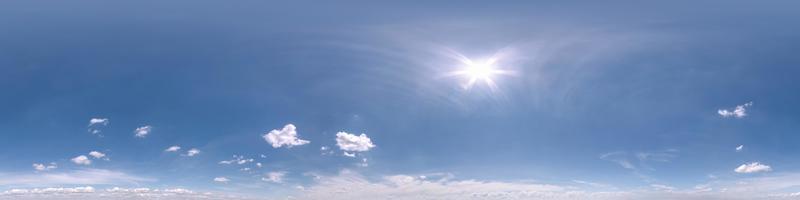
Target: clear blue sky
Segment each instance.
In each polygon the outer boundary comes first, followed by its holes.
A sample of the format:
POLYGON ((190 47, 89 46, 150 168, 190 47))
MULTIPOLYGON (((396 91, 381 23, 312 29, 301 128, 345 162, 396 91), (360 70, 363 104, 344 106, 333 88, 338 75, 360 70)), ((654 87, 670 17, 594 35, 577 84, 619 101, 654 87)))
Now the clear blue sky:
POLYGON ((779 199, 800 197, 800 105, 800 55, 800 3, 789 1, 753 2, 725 1, 650 3, 622 2, 583 3, 513 2, 392 2, 132 1, 11 1, 0 3, 0 199, 53 198, 65 195, 90 199, 114 194, 123 199, 138 192, 180 198, 210 195, 216 198, 297 199, 722 199, 779 199))

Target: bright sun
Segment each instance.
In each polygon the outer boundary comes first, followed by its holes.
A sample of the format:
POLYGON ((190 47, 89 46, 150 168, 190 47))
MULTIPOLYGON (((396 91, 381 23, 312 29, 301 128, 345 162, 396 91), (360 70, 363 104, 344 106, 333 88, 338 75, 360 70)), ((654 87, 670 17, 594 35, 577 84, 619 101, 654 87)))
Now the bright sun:
POLYGON ((467 83, 463 85, 464 89, 470 90, 474 86, 476 82, 483 82, 493 90, 496 89, 496 83, 492 80, 493 76, 501 74, 506 74, 507 71, 497 69, 495 65, 494 67, 495 60, 493 59, 481 62, 474 62, 468 59, 462 61, 465 65, 463 69, 450 73, 450 75, 459 76, 463 76, 469 79, 468 80, 467 83))

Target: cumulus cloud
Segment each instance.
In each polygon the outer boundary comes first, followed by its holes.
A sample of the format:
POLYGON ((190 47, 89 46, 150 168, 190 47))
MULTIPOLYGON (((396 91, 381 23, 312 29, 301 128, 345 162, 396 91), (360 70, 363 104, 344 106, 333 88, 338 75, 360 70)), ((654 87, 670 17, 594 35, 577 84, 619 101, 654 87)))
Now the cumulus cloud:
POLYGON ((751 162, 753 163, 743 164, 736 168, 734 171, 738 173, 750 173, 767 172, 773 170, 770 166, 762 164, 758 162, 751 162))
POLYGON ((84 155, 79 155, 79 156, 72 158, 71 161, 76 164, 83 165, 90 165, 92 161, 86 156, 84 155))
POLYGON ((743 151, 744 146, 742 145, 740 145, 735 148, 736 152, 740 152, 743 151))
POLYGON ((101 159, 108 160, 108 157, 107 159, 106 154, 96 151, 92 151, 88 154, 91 156, 95 158, 96 159, 101 159))
POLYGON ((261 178, 263 179, 261 180, 275 183, 282 183, 283 181, 283 179, 286 174, 286 172, 281 171, 278 171, 274 172, 270 172, 265 175, 266 176, 261 178))
POLYGON ((344 132, 338 132, 336 135, 336 139, 337 145, 341 150, 346 151, 358 151, 360 152, 367 151, 376 146, 372 142, 370 138, 365 134, 358 135, 358 136, 344 132))
POLYGON ((302 145, 310 143, 309 141, 305 140, 299 139, 297 135, 296 128, 293 124, 287 124, 280 130, 275 129, 266 134, 262 136, 269 144, 271 144, 273 148, 279 148, 285 145, 285 146, 290 147, 302 145))
POLYGON ((37 163, 32 164, 33 168, 37 171, 46 171, 54 169, 58 168, 57 167, 56 163, 52 162, 48 165, 37 163))
POLYGON ((163 151, 167 152, 176 152, 180 150, 181 148, 180 146, 174 145, 174 146, 169 147, 163 151))
POLYGON ((228 178, 224 177, 217 177, 213 179, 216 182, 226 183, 230 181, 228 178))
POLYGON ((187 156, 192 157, 201 153, 201 151, 195 148, 191 148, 193 149, 188 150, 186 154, 184 155, 187 156))
POLYGON ((146 137, 152 130, 152 126, 148 125, 144 126, 137 128, 136 129, 134 132, 135 133, 135 137, 142 138, 146 137))
POLYGON ((718 112, 719 115, 725 118, 729 117, 742 118, 746 116, 747 116, 746 109, 748 107, 752 106, 754 102, 749 102, 742 105, 739 105, 735 107, 732 111, 725 109, 719 109, 718 112))
POLYGON ((356 157, 356 154, 354 153, 343 152, 343 156, 350 157, 356 157))

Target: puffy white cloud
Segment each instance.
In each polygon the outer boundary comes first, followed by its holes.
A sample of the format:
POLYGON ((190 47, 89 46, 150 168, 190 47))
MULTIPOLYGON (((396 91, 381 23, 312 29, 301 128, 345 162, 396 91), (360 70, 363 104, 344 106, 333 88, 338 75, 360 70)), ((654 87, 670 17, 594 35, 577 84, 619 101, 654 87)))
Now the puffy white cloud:
POLYGON ((186 154, 184 155, 191 157, 197 155, 201 153, 201 151, 195 148, 191 148, 193 149, 188 150, 186 154))
POLYGON ((287 124, 280 130, 273 130, 266 134, 262 136, 268 143, 272 145, 273 148, 279 148, 285 145, 285 146, 290 147, 302 145, 310 143, 309 141, 305 140, 299 139, 297 135, 296 128, 293 124, 287 124))
POLYGON ((84 155, 79 155, 79 156, 72 158, 71 161, 76 164, 83 165, 90 165, 92 161, 86 156, 84 155))
POLYGON ((729 117, 742 118, 746 116, 747 116, 746 109, 748 107, 752 106, 754 102, 749 102, 742 105, 735 106, 737 107, 731 111, 730 111, 726 109, 719 109, 718 112, 719 115, 726 118, 729 117))
POLYGON ((344 132, 338 132, 336 135, 336 139, 337 145, 341 150, 348 151, 360 151, 358 152, 368 151, 375 146, 367 135, 362 133, 362 134, 358 136, 344 132))
POLYGON ((146 137, 152 130, 152 126, 148 125, 137 128, 134 132, 135 133, 135 137, 142 138, 146 137))
POLYGON ((45 171, 50 170, 58 168, 57 167, 56 163, 52 162, 48 165, 37 163, 32 164, 33 168, 37 171, 45 171))
POLYGON ((256 162, 256 166, 259 168, 261 168, 263 166, 262 163, 258 162, 257 164, 256 162))
POLYGON ((282 183, 283 181, 283 179, 286 174, 286 172, 281 171, 277 171, 275 172, 271 172, 267 173, 265 177, 262 177, 262 180, 265 181, 277 183, 282 183))
POLYGON ((742 145, 740 145, 735 148, 736 152, 741 152, 743 150, 744 146, 742 145))
POLYGON ((762 164, 758 162, 754 162, 747 164, 743 164, 736 168, 734 171, 738 173, 750 173, 767 172, 773 170, 770 166, 762 164))
POLYGON ((354 153, 343 152, 343 155, 347 157, 356 157, 356 154, 354 153))
POLYGON ((235 159, 230 160, 220 161, 219 164, 238 164, 240 165, 245 164, 250 162, 254 162, 254 159, 250 158, 251 159, 246 159, 242 156, 233 155, 233 158, 235 159))
POLYGON ((96 151, 92 151, 88 154, 91 156, 97 159, 101 159, 108 160, 108 157, 107 159, 106 154, 96 151))
POLYGON ((163 151, 167 152, 176 152, 180 150, 181 148, 180 146, 174 145, 174 146, 169 147, 163 151))
POLYGON ((216 182, 226 183, 230 181, 228 178, 224 177, 217 177, 213 179, 216 182))

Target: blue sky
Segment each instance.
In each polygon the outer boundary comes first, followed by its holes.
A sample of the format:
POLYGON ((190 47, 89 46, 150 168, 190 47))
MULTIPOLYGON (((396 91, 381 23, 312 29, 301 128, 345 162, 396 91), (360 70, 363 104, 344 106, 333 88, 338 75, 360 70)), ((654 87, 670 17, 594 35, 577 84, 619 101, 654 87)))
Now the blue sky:
POLYGON ((0 160, 0 199, 134 197, 144 193, 172 198, 335 199, 737 199, 790 199, 800 197, 800 148, 797 144, 800 87, 796 83, 800 68, 797 3, 789 1, 759 2, 722 1, 653 3, 615 2, 593 3, 508 2, 500 3, 444 2, 234 2, 194 1, 5 1, 0 4, 0 160))

